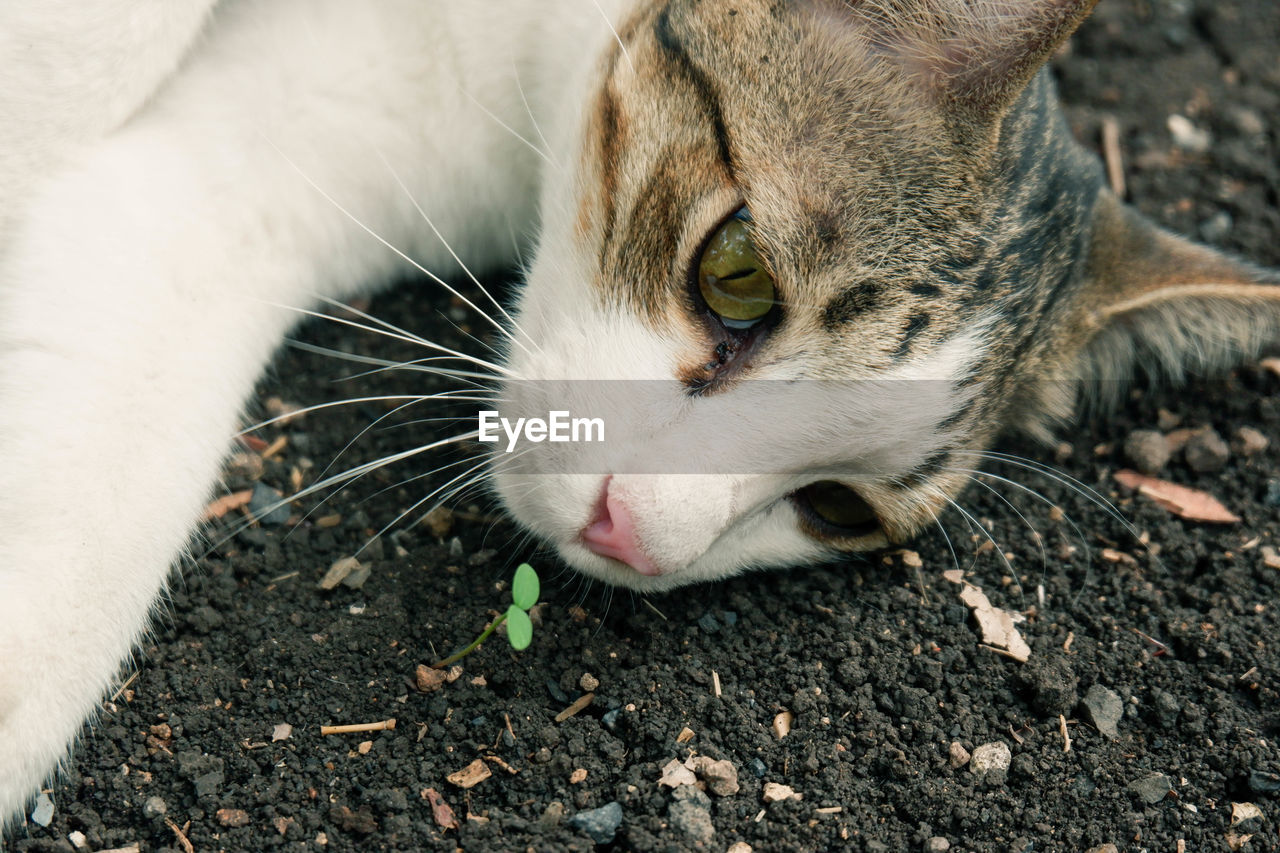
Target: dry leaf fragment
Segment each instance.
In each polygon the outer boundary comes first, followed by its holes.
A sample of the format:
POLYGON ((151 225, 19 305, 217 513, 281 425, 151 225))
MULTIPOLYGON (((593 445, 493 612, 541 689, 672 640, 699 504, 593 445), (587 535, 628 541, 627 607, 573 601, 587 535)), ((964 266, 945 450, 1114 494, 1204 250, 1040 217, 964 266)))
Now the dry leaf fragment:
POLYGON ((430 667, 424 664, 418 664, 415 670, 415 686, 419 692, 426 693, 438 690, 448 678, 446 671, 430 667))
POLYGON ((1248 802, 1233 802, 1232 806, 1231 825, 1237 825, 1245 821, 1256 818, 1263 818, 1263 813, 1254 803, 1248 802))
POLYGON ((971 609, 978 624, 983 637, 983 642, 998 649, 1007 650, 1008 656, 1024 663, 1030 656, 1031 650, 1016 628, 1014 622, 1014 615, 1007 611, 994 607, 979 587, 966 583, 960 593, 961 600, 971 609))
POLYGON ((676 744, 682 744, 691 741, 695 736, 695 731, 686 726, 678 733, 676 740, 676 744))
POLYGON ((207 505, 204 514, 203 519, 207 521, 222 518, 228 513, 248 505, 253 495, 253 490, 242 490, 214 500, 207 505))
POLYGON ((1132 489, 1149 498, 1168 511, 1188 520, 1212 523, 1235 523, 1242 521, 1214 497, 1204 492, 1140 474, 1129 469, 1123 469, 1113 474, 1114 479, 1125 487, 1132 489))
POLYGON ((272 742, 287 740, 291 735, 293 728, 289 723, 282 723, 274 726, 272 736, 272 742))
POLYGON ((459 823, 452 809, 440 794, 433 788, 427 788, 423 793, 431 808, 435 823, 444 829, 458 829, 459 823))
POLYGON ((467 766, 447 776, 447 780, 452 784, 461 788, 468 789, 491 777, 492 773, 484 760, 477 758, 467 766))
POLYGON ((1273 569, 1280 569, 1280 556, 1274 547, 1268 546, 1263 546, 1260 552, 1262 554, 1264 565, 1273 569))

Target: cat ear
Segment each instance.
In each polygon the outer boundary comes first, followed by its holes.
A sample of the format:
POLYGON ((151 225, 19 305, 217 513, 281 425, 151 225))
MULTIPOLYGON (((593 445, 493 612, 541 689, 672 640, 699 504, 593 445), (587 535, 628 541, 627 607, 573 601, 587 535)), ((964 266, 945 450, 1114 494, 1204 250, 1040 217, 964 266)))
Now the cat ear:
POLYGON ((1099 199, 1080 306, 1077 340, 1082 343, 1078 377, 1098 382, 1102 390, 1118 388, 1136 372, 1174 377, 1223 370, 1257 355, 1261 348, 1280 341, 1280 272, 1259 268, 1161 230, 1106 191, 1099 199))
POLYGON ((900 61, 940 102, 966 124, 989 125, 998 119, 1058 46, 1068 38, 1099 0, 861 0, 844 4, 860 23, 874 50, 900 61))

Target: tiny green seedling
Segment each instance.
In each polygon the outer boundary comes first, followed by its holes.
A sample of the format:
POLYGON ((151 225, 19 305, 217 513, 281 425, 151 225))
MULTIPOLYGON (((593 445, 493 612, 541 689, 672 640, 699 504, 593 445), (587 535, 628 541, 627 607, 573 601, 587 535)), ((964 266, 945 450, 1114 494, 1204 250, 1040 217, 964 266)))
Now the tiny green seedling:
POLYGON ((537 602, 540 594, 540 583, 537 573, 527 562, 517 567, 512 584, 512 603, 505 612, 501 614, 469 645, 455 654, 432 664, 433 668, 442 668, 457 662, 480 646, 503 622, 507 622, 507 636, 510 644, 517 652, 525 649, 531 644, 533 628, 528 612, 537 602))

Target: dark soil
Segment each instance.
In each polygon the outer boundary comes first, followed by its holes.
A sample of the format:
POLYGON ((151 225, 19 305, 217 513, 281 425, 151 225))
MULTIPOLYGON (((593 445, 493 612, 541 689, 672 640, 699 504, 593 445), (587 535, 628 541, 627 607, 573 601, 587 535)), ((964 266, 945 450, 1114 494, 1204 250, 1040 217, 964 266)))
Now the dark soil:
MULTIPOLYGON (((591 850, 594 841, 569 820, 586 809, 621 804, 614 850, 725 850, 740 840, 758 851, 943 849, 993 851, 1080 850, 1109 843, 1123 850, 1226 850, 1250 833, 1244 851, 1280 850, 1280 571, 1264 563, 1263 549, 1280 543, 1280 378, 1250 366, 1228 377, 1165 392, 1134 392, 1119 411, 1083 424, 1057 452, 1011 441, 1006 450, 1052 464, 1113 500, 1152 546, 1147 549, 1080 489, 1012 465, 988 469, 1039 491, 1045 501, 993 479, 966 492, 964 503, 1000 547, 953 515, 947 522, 961 564, 997 605, 1024 612, 1032 659, 1022 665, 981 647, 973 620, 941 573, 956 563, 939 533, 914 543, 924 568, 912 569, 904 555, 758 575, 645 600, 585 584, 531 547, 482 495, 462 499, 454 528, 440 539, 424 526, 382 538, 362 554, 373 573, 361 589, 317 590, 320 576, 428 492, 423 481, 402 481, 454 457, 404 463, 360 481, 322 504, 300 501, 290 523, 244 530, 184 572, 127 688, 104 706, 50 797, 57 806, 51 825, 18 827, 11 851, 70 851, 69 832, 83 833, 91 850, 138 843, 142 850, 197 850, 591 850), (1217 473, 1197 473, 1176 457, 1162 476, 1215 494, 1244 519, 1236 525, 1189 524, 1113 484, 1129 432, 1157 427, 1161 409, 1228 438, 1247 425, 1272 439, 1261 455, 1234 453, 1217 473), (503 581, 527 557, 543 569, 545 602, 531 648, 517 655, 496 637, 465 662, 462 678, 426 695, 413 689, 414 667, 465 644, 510 600, 503 581), (741 791, 703 803, 657 785, 664 764, 693 753, 734 763, 741 791), (982 776, 948 762, 953 741, 968 751, 998 741, 1012 749, 1012 764, 982 776), (1124 713, 1112 737, 1099 732, 1080 703, 1095 685, 1113 691, 1124 713), (445 779, 480 756, 497 756, 492 777, 465 791, 445 779), (321 736, 319 726, 392 718, 394 732, 321 736), (434 821, 426 790, 442 794, 462 826, 448 831, 434 821), (588 675, 599 684, 585 711, 557 723, 588 675), (761 788, 770 781, 792 786, 804 799, 764 805, 761 788), (1236 802, 1253 802, 1263 814, 1232 827, 1236 802), (770 727, 779 712, 794 713, 792 731, 780 741, 770 727), (1072 740, 1065 752, 1059 714, 1072 740), (272 742, 282 722, 292 735, 272 742)), ((1106 0, 1056 65, 1076 133, 1096 145, 1105 114, 1119 121, 1131 199, 1156 220, 1262 263, 1280 267, 1280 7, 1271 0, 1106 0), (1213 136, 1202 154, 1175 148, 1165 121, 1178 113, 1213 136)), ((287 492, 295 467, 311 483, 349 440, 389 407, 361 406, 322 411, 261 436, 289 438, 260 481, 287 492)), ((373 393, 418 393, 405 374, 334 382, 362 367, 288 350, 261 394, 303 404, 373 393)), ((432 307, 430 288, 402 288, 375 302, 374 313, 432 336, 452 333, 432 307)), ((423 427, 379 425, 343 456, 339 466, 413 446, 423 427)), ((417 356, 329 323, 303 331, 305 339, 349 352, 417 356)))

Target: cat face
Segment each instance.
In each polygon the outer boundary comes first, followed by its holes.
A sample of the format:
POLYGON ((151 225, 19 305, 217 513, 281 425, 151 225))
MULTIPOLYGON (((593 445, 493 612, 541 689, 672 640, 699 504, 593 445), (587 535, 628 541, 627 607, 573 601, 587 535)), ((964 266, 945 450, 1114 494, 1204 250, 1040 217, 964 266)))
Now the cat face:
MULTIPOLYGON (((511 420, 562 411, 603 421, 603 443, 537 443, 494 454, 494 483, 509 512, 584 573, 614 583, 651 590, 902 542, 942 513, 1001 428, 1039 425, 1069 409, 1078 381, 1098 346, 1118 347, 1101 318, 1124 269, 1099 246, 1129 226, 1147 242, 1166 239, 1120 209, 1104 188, 1098 165, 1070 140, 1040 62, 1092 4, 877 4, 672 1, 641 5, 583 75, 554 150, 542 201, 542 233, 516 317, 521 330, 508 356, 502 413, 511 420)), ((1252 282, 1256 275, 1224 262, 1213 268, 1217 279, 1252 282)), ((1203 251, 1171 242, 1151 261, 1153 270, 1178 251, 1203 251)), ((1149 287, 1145 269, 1122 292, 1149 287)))

